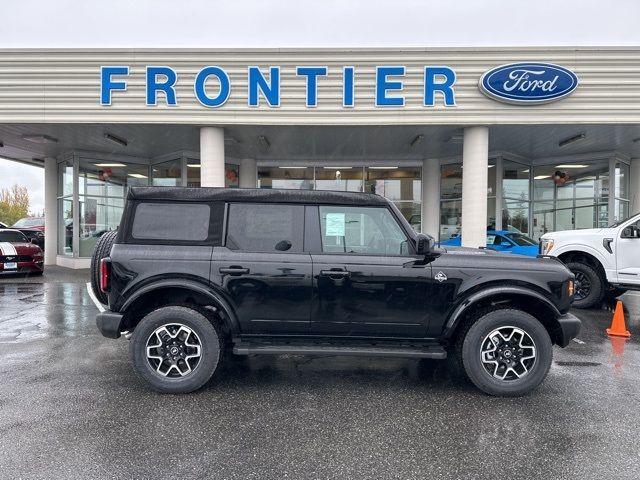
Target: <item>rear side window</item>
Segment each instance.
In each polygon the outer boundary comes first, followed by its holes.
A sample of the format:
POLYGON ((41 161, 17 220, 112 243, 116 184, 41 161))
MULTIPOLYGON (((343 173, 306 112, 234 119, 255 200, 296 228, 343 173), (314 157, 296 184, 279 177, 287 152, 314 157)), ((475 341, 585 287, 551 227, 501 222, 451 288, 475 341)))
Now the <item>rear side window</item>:
POLYGON ((229 249, 256 252, 303 252, 304 216, 304 206, 300 205, 272 204, 247 204, 235 203, 229 205, 228 223, 226 245, 229 249))
POLYGON ((134 239, 143 240, 165 240, 202 242, 208 239, 211 214, 209 205, 205 204, 179 203, 139 203, 135 211, 135 216, 132 226, 131 235, 134 239))

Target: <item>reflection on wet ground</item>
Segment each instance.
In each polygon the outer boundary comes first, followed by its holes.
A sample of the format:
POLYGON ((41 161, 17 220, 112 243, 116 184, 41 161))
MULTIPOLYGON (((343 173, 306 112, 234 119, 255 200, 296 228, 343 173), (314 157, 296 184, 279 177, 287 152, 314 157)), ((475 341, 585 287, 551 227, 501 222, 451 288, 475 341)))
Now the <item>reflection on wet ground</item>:
POLYGON ((291 356, 238 358, 225 364, 205 390, 186 396, 159 395, 149 391, 130 368, 127 341, 102 339, 94 325, 95 308, 81 283, 0 284, 0 477, 51 478, 197 477, 243 478, 496 478, 637 478, 640 470, 639 387, 640 294, 624 295, 627 323, 632 339, 610 339, 604 332, 612 317, 612 304, 597 310, 575 311, 585 325, 578 340, 565 349, 555 348, 555 360, 547 379, 540 389, 526 398, 506 399, 487 397, 467 382, 452 362, 340 357, 314 358, 291 356))

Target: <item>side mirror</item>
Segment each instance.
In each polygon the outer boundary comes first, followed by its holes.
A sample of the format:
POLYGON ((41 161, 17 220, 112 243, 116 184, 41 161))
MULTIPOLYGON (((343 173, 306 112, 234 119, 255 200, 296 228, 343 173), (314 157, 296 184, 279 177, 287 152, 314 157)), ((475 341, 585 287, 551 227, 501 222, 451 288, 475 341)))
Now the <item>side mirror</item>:
POLYGON ((30 239, 29 237, 29 242, 33 244, 37 244, 37 239, 33 237, 31 237, 30 239))
POLYGON ((416 249, 418 254, 422 255, 426 255, 432 252, 435 247, 435 239, 425 234, 421 233, 417 235, 416 242, 416 249))
POLYGON ((628 226, 623 229, 621 237, 624 238, 640 238, 640 230, 637 226, 632 224, 628 226))

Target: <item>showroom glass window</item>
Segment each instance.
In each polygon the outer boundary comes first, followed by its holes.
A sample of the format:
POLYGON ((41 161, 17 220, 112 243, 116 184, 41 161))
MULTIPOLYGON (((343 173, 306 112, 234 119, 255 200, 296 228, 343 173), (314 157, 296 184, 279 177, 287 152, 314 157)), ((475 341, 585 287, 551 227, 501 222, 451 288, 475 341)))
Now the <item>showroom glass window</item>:
MULTIPOLYGON (((186 185, 189 187, 201 187, 201 164, 199 159, 185 158, 187 175, 187 181, 186 185)), ((239 165, 235 164, 225 163, 225 188, 239 188, 239 165)))
POLYGON ((303 248, 304 220, 304 206, 296 205, 241 203, 234 203, 229 205, 226 245, 229 249, 251 252, 292 253, 302 252, 303 248))
POLYGON ((73 184, 74 172, 72 160, 66 160, 58 164, 58 197, 57 201, 58 217, 58 255, 72 255, 73 239, 73 184))
POLYGON ((629 208, 629 166, 625 163, 617 161, 614 168, 614 208, 612 222, 615 222, 626 218, 630 215, 629 208))
POLYGON ((284 167, 277 166, 273 167, 258 167, 258 188, 290 189, 301 190, 309 190, 313 189, 314 171, 314 167, 304 167, 290 166, 284 167))
POLYGON ((90 257, 95 245, 100 236, 108 231, 116 229, 119 225, 123 210, 128 186, 144 186, 148 185, 149 166, 145 164, 136 164, 85 158, 79 158, 78 195, 79 218, 78 237, 78 257, 90 257))
MULTIPOLYGON (((458 163, 441 165, 440 202, 440 242, 461 235, 462 217, 462 181, 463 171, 462 164, 458 163)), ((490 159, 487 173, 488 177, 487 190, 487 226, 495 226, 495 218, 496 178, 496 159, 490 159)))
POLYGON ((421 177, 422 171, 421 167, 377 166, 365 167, 365 176, 364 191, 380 195, 392 201, 416 231, 420 231, 421 225, 421 177))
POLYGON ((407 238, 388 208, 376 207, 360 207, 320 206, 320 215, 322 242, 322 252, 327 253, 336 253, 380 255, 399 255, 408 253, 407 238))
POLYGON ((502 219, 502 229, 506 230, 525 233, 529 233, 529 218, 530 204, 529 200, 530 178, 530 167, 516 162, 504 160, 502 164, 503 166, 502 191, 503 198, 502 219))
POLYGON ((539 166, 533 168, 533 227, 531 232, 534 239, 538 240, 545 232, 602 227, 608 226, 609 220, 609 203, 610 187, 609 160, 597 162, 578 162, 539 166))

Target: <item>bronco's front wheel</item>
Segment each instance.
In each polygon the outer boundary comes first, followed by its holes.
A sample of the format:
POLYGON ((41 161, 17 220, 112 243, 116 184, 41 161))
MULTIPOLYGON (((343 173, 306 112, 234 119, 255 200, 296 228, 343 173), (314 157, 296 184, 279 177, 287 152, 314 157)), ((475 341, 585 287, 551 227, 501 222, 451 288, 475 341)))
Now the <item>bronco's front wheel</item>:
POLYGON ((130 345, 130 352, 134 368, 139 375, 155 390, 168 393, 188 393, 201 387, 211 378, 217 367, 221 356, 221 336, 213 324, 203 314, 189 308, 178 306, 168 306, 153 311, 144 317, 134 330, 130 345))
POLYGON ((461 351, 462 363, 469 378, 479 389, 491 395, 502 396, 520 396, 528 393, 540 385, 548 373, 552 359, 552 342, 546 329, 537 319, 525 312, 513 309, 498 309, 486 313, 470 326, 461 340, 461 351))

